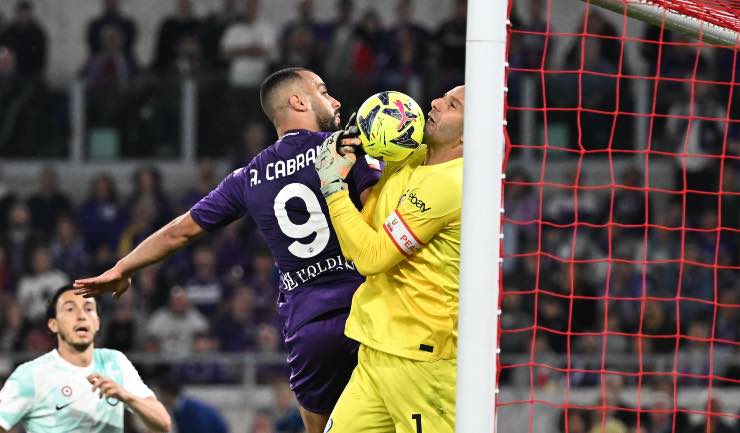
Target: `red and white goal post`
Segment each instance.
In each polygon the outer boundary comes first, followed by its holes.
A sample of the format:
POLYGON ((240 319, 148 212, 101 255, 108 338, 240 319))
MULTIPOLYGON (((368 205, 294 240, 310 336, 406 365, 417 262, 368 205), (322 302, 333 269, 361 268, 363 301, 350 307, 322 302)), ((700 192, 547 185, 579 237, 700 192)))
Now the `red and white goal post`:
POLYGON ((740 22, 740 0, 468 0, 465 144, 456 432, 555 433, 688 433, 740 431, 740 96, 737 71, 740 22))

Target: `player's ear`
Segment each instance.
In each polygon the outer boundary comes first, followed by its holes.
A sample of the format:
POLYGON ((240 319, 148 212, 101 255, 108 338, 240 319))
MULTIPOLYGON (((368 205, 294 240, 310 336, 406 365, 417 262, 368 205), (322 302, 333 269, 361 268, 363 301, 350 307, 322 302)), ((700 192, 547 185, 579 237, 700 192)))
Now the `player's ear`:
POLYGON ((53 333, 56 334, 58 333, 58 324, 56 319, 54 318, 50 318, 47 322, 48 329, 53 333))
POLYGON ((289 104, 292 109, 297 111, 302 112, 308 111, 308 107, 303 97, 299 94, 294 94, 289 97, 289 104))

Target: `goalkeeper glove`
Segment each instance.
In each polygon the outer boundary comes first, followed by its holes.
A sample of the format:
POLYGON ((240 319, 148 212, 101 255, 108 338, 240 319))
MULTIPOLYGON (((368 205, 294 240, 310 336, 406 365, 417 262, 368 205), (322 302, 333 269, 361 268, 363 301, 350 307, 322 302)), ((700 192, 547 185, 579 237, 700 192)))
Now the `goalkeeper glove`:
POLYGON ((333 194, 346 188, 344 181, 355 162, 356 158, 354 154, 350 153, 343 155, 339 154, 337 148, 339 142, 343 137, 345 131, 337 131, 327 138, 322 145, 315 162, 315 168, 320 180, 320 188, 323 195, 326 198, 333 194))

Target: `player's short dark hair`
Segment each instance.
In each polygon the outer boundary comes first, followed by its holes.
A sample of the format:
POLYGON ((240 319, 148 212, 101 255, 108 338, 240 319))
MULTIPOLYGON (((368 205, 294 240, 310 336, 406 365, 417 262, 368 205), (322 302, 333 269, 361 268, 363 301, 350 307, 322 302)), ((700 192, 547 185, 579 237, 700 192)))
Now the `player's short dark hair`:
POLYGON ((75 289, 70 283, 57 289, 54 294, 50 299, 47 305, 46 316, 47 320, 54 318, 56 318, 56 306, 59 299, 65 292, 75 289))
MULTIPOLYGON (((68 284, 57 289, 53 295, 50 299, 47 305, 46 314, 46 318, 47 320, 56 318, 56 309, 59 298, 65 293, 75 289, 72 284, 68 284)), ((97 303, 95 308, 98 308, 97 303)))
POLYGON ((292 67, 279 70, 271 74, 263 80, 260 86, 260 102, 263 110, 267 117, 273 122, 275 114, 271 106, 272 102, 271 100, 278 89, 287 83, 297 79, 301 79, 299 72, 308 70, 309 69, 298 67, 292 67))

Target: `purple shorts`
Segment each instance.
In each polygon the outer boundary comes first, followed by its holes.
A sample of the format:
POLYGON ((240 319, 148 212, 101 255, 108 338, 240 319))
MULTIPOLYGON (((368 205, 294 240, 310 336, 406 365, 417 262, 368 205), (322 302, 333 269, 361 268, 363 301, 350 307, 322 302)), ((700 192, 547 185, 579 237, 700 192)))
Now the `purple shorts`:
POLYGON ((322 414, 330 413, 347 383, 357 363, 358 343, 344 335, 345 323, 350 310, 339 310, 324 315, 302 326, 294 334, 286 336, 285 342, 289 351, 288 364, 291 370, 290 385, 300 405, 309 411, 322 414))

